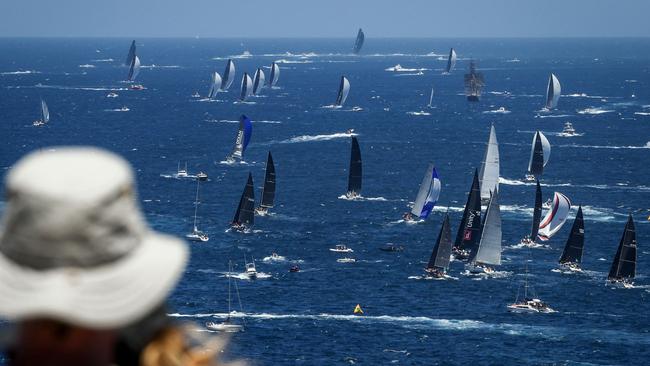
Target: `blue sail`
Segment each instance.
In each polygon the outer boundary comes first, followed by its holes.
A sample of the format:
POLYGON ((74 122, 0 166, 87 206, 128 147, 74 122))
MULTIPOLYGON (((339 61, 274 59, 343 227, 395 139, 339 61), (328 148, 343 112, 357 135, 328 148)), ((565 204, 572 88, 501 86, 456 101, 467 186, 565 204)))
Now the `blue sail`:
POLYGON ((250 119, 244 115, 241 115, 239 122, 239 127, 234 146, 232 152, 228 158, 231 161, 242 161, 244 153, 250 141, 252 133, 252 124, 250 119))
POLYGON ((424 219, 429 216, 438 200, 440 194, 441 188, 441 183, 439 177, 435 168, 433 168, 432 175, 432 179, 428 194, 426 198, 425 203, 420 214, 420 218, 424 219))

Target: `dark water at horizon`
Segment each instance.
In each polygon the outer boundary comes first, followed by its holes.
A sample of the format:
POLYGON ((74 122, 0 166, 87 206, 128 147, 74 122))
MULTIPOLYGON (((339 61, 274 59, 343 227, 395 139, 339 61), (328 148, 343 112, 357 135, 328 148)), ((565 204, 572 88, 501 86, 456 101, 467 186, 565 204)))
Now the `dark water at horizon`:
POLYGON ((190 172, 207 171, 211 180, 201 186, 200 227, 211 236, 209 243, 191 243, 192 260, 170 302, 177 316, 200 323, 223 319, 227 310, 227 281, 224 276, 230 259, 242 272, 244 256, 256 258, 258 270, 270 278, 238 281, 247 329, 233 336, 228 355, 266 365, 321 364, 645 364, 650 356, 649 286, 650 200, 650 39, 403 39, 368 39, 360 58, 347 54, 354 40, 301 40, 139 39, 137 45, 143 67, 137 81, 148 88, 143 91, 126 91, 124 62, 130 39, 0 39, 0 166, 4 171, 28 151, 55 145, 99 145, 123 155, 136 167, 140 202, 153 228, 180 236, 191 230, 195 182, 164 177, 186 161, 190 172), (417 281, 429 256, 448 206, 454 236, 474 171, 482 160, 491 122, 495 124, 501 157, 501 194, 504 252, 501 278, 477 280, 461 275, 463 265, 454 261, 449 272, 457 281, 417 281), (545 200, 560 191, 584 209, 586 237, 583 275, 563 275, 553 271, 567 236, 576 208, 564 228, 549 243, 550 249, 507 249, 529 231, 535 187, 522 181, 528 163, 532 134, 542 129, 553 147, 542 181, 545 200), (226 233, 249 171, 261 187, 267 150, 272 151, 277 169, 277 194, 272 216, 257 219, 253 234, 226 233), (605 278, 629 212, 637 221, 638 255, 636 289, 622 290, 605 287, 605 278), (442 182, 440 205, 426 223, 411 225, 396 222, 413 199, 429 160, 435 163, 442 182), (242 73, 282 60, 278 89, 267 90, 247 104, 235 104, 242 73), (350 139, 342 133, 353 127, 358 134, 364 165, 364 200, 351 202, 337 198, 346 190, 350 139), (505 307, 515 299, 527 258, 531 282, 539 296, 559 312, 545 315, 513 315, 505 307), (220 164, 232 149, 239 117, 243 112, 253 120, 253 135, 244 166, 220 164), (211 71, 222 73, 227 59, 234 56, 236 76, 233 86, 214 103, 190 97, 196 91, 206 95, 211 71), (476 59, 487 83, 480 103, 468 104, 463 95, 463 76, 470 58, 476 59), (559 77, 563 95, 555 112, 540 115, 550 71, 559 77), (341 74, 350 78, 351 92, 343 110, 321 108, 333 103, 341 74), (342 265, 328 249, 339 242, 354 248, 358 263, 342 265), (41 129, 30 126, 39 114, 39 98, 48 101, 52 122, 41 129), (441 76, 449 47, 456 47, 459 59, 454 73, 441 76), (382 253, 378 248, 389 241, 407 247, 403 253, 382 253), (581 137, 559 137, 564 122, 571 121, 581 137), (407 114, 425 109, 432 85, 436 92, 429 116, 407 114), (262 261, 274 251, 286 257, 288 262, 276 263, 262 261), (397 64, 417 71, 397 73, 384 70, 397 64), (351 315, 357 302, 366 310, 364 318, 351 315), (300 261, 301 273, 288 273, 291 262, 300 261), (119 94, 119 98, 105 98, 111 90, 119 94), (511 113, 492 113, 503 106, 511 113), (114 111, 126 105, 128 112, 114 111))

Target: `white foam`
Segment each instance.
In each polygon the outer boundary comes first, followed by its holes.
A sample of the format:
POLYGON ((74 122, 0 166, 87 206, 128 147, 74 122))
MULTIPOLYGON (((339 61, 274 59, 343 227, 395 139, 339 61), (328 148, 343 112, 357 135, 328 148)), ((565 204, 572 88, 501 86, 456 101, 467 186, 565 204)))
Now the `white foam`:
POLYGON ((107 58, 109 59, 94 59, 90 61, 92 62, 112 62, 115 60, 111 58, 107 58))
POLYGON ((599 108, 585 108, 587 109, 579 110, 576 112, 580 114, 597 115, 606 113, 610 113, 614 112, 614 110, 610 110, 599 108))
POLYGON ((650 112, 636 112, 633 114, 637 115, 646 116, 650 116, 650 112))
POLYGON ((499 108, 500 109, 484 111, 483 113, 486 114, 507 114, 512 112, 504 108, 503 109, 499 108))
POLYGON ((81 65, 77 66, 80 68, 94 68, 97 66, 90 64, 83 64, 81 65))
POLYGON ((278 255, 279 256, 268 256, 263 258, 262 261, 265 262, 286 262, 286 257, 278 255))
POLYGON ((34 74, 38 74, 42 73, 40 71, 28 70, 17 70, 19 71, 5 72, 0 72, 0 75, 15 75, 34 74))
POLYGON ((310 64, 314 62, 310 60, 294 60, 280 59, 275 61, 278 64, 310 64))
POLYGON ((294 137, 286 140, 279 141, 279 143, 285 144, 294 143, 312 142, 319 141, 327 141, 335 139, 344 138, 349 138, 352 136, 358 136, 354 133, 333 133, 335 134, 321 135, 306 135, 294 137))
POLYGON ((408 115, 419 116, 430 116, 431 114, 431 113, 424 111, 410 111, 405 113, 408 115))
POLYGON ((412 72, 425 71, 430 69, 424 68, 405 68, 403 67, 399 64, 395 65, 396 66, 386 68, 385 71, 394 72, 412 72))
POLYGON ((142 65, 141 68, 146 69, 178 69, 182 67, 178 65, 160 65, 152 64, 150 65, 142 65))

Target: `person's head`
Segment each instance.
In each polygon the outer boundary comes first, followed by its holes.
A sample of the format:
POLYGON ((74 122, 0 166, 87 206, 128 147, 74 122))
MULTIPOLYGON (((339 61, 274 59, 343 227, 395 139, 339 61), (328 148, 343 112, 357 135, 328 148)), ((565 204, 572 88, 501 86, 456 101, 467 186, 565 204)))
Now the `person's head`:
POLYGON ((0 316, 16 323, 15 345, 10 355, 14 364, 106 365, 112 363, 115 347, 121 340, 123 330, 164 311, 163 304, 183 272, 188 256, 188 249, 181 240, 155 232, 148 227, 136 201, 133 173, 127 162, 114 154, 96 148, 58 148, 50 151, 33 153, 19 161, 8 174, 6 180, 5 208, 0 229, 0 316))

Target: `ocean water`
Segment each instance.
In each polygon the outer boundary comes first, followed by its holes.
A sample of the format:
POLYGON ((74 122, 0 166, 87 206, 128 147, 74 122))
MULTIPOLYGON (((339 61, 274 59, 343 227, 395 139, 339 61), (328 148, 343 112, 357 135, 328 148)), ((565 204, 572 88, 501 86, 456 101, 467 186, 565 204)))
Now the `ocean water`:
POLYGON ((354 40, 328 39, 138 39, 137 44, 143 67, 137 81, 148 89, 127 91, 125 59, 130 39, 0 39, 0 165, 4 174, 14 162, 29 151, 55 145, 98 145, 124 155, 136 169, 140 203, 153 228, 179 236, 191 231, 195 182, 169 178, 186 161, 191 174, 203 169, 211 179, 201 186, 200 227, 211 236, 208 243, 190 243, 192 256, 182 281, 169 300, 174 317, 199 323, 222 320, 227 312, 228 262, 233 261, 236 272, 243 272, 244 258, 254 258, 264 278, 255 281, 237 280, 243 309, 236 314, 246 331, 233 335, 226 357, 262 365, 403 364, 554 364, 579 365, 644 364, 650 356, 649 279, 650 215, 650 40, 644 39, 368 39, 360 57, 348 55, 354 40), (496 128, 501 160, 500 200, 503 220, 503 277, 479 280, 461 275, 463 264, 453 261, 449 273, 457 280, 418 281, 438 234, 444 212, 449 211, 454 236, 473 174, 483 157, 491 123, 496 128), (576 207, 564 228, 542 249, 508 249, 529 231, 535 186, 523 182, 535 129, 545 132, 553 149, 542 179, 544 199, 559 191, 584 208, 586 235, 582 275, 568 275, 552 272, 566 240, 576 207), (240 234, 227 231, 249 172, 253 174, 258 200, 268 151, 273 152, 277 173, 276 206, 269 217, 257 217, 253 233, 240 234), (636 289, 607 288, 604 282, 629 213, 636 219, 639 246, 636 289), (427 222, 411 226, 397 222, 415 196, 428 162, 434 162, 443 184, 439 205, 427 222), (277 87, 244 104, 236 103, 242 72, 269 66, 273 60, 280 62, 281 74, 277 87), (534 290, 558 312, 542 315, 507 313, 522 281, 526 262, 534 290), (364 164, 362 201, 338 199, 346 190, 351 138, 343 133, 352 127, 358 135, 364 164), (195 91, 206 95, 211 71, 222 72, 229 57, 236 63, 236 78, 230 90, 211 103, 190 97, 195 91), (253 119, 253 136, 242 165, 221 164, 232 148, 241 113, 253 119), (481 102, 469 105, 463 94, 463 75, 472 57, 487 81, 481 102), (540 114, 550 71, 560 78, 563 93, 556 111, 540 114), (348 76, 352 88, 344 109, 322 108, 334 102, 341 74, 348 76), (341 243, 353 247, 356 263, 336 263, 338 256, 327 249, 341 243), (39 116, 39 98, 48 101, 51 123, 39 129, 30 125, 39 116), (441 75, 449 48, 455 46, 459 59, 452 75, 441 75), (404 253, 384 253, 378 247, 389 242, 405 245, 404 253), (582 135, 568 138, 559 135, 566 120, 582 135), (436 90, 430 115, 412 114, 426 109, 431 87, 436 90), (286 262, 263 261, 274 251, 286 257, 286 262), (355 304, 361 304, 366 316, 352 316, 355 304), (294 261, 303 269, 298 273, 287 272, 294 261), (398 64, 412 71, 385 71, 398 64), (119 94, 117 98, 105 97, 111 90, 119 94), (510 113, 493 113, 502 106, 510 113))

